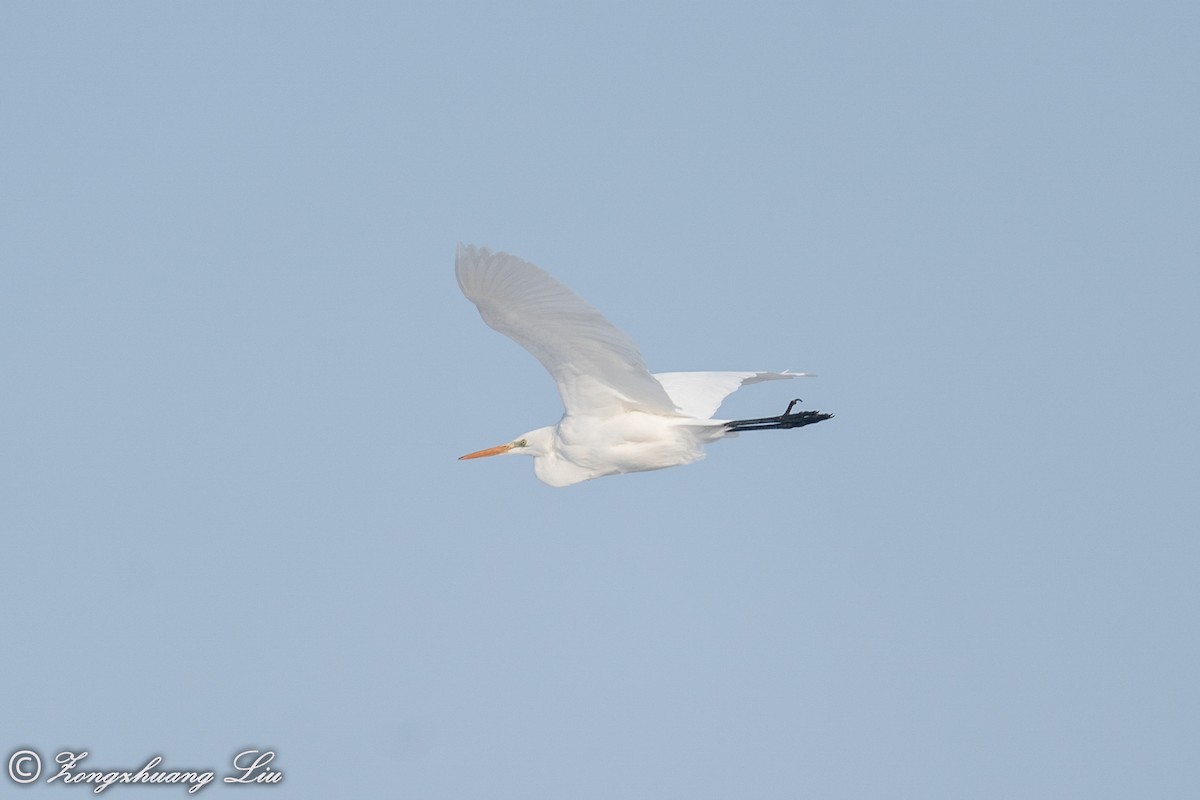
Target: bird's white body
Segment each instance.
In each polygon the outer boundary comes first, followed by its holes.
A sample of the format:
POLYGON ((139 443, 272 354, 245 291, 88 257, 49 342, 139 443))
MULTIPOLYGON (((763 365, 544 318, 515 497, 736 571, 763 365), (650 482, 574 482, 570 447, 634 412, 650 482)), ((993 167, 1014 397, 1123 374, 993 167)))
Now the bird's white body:
POLYGON ((566 409, 558 424, 536 429, 507 444, 472 453, 462 458, 507 454, 533 455, 535 474, 542 482, 558 487, 608 475, 651 470, 687 464, 704 457, 703 445, 737 433, 730 431, 728 421, 711 419, 725 397, 744 384, 805 376, 803 372, 682 372, 650 374, 633 342, 575 294, 534 265, 507 254, 460 246, 456 258, 456 276, 465 295, 477 305, 485 322, 524 346, 545 366, 555 380, 566 409))
POLYGON ((564 486, 593 478, 630 472, 652 470, 687 464, 704 457, 701 445, 725 436, 722 422, 667 416, 635 410, 622 414, 603 417, 566 414, 557 424, 525 435, 526 440, 545 437, 547 445, 541 455, 535 452, 534 468, 537 478, 552 486, 564 486))

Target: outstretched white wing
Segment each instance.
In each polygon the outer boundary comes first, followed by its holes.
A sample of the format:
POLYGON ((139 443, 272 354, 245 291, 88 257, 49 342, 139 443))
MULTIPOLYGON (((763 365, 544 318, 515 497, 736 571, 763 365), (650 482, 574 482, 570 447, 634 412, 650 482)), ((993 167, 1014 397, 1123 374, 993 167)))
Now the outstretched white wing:
POLYGON ((652 375, 664 388, 674 403, 684 415, 702 419, 711 418, 726 397, 744 385, 771 380, 778 380, 809 376, 809 373, 779 372, 682 372, 660 373, 652 375))
POLYGON ((662 384, 650 375, 634 342, 574 293, 533 264, 504 253, 494 253, 487 249, 459 245, 456 256, 456 275, 463 293, 477 306, 484 321, 528 350, 552 374, 568 414, 606 415, 633 408, 675 415, 675 405, 662 384))

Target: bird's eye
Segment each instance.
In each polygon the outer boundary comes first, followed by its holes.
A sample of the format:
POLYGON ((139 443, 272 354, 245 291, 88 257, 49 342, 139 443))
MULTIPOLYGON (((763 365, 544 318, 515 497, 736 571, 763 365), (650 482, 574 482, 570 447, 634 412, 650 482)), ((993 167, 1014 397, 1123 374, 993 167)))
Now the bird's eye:
POLYGON ((527 447, 527 440, 523 438, 514 443, 516 447, 527 447))

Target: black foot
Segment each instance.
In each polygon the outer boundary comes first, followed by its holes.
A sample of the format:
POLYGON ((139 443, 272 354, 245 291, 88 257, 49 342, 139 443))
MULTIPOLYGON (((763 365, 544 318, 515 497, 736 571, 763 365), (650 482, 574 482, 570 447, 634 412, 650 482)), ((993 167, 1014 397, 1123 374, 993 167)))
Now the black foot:
POLYGON ((775 417, 732 421, 726 424, 726 429, 731 432, 754 430, 787 429, 801 427, 831 418, 832 414, 815 411, 799 411, 792 413, 794 407, 802 401, 794 399, 789 404, 783 415, 775 417))

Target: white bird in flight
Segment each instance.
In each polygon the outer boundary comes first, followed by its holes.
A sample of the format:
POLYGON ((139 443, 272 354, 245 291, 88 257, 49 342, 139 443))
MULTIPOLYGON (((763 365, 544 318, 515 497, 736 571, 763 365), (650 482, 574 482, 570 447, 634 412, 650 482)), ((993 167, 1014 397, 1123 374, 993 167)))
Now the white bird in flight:
POLYGON ((781 416, 744 420, 712 420, 724 398, 745 384, 807 376, 796 372, 677 372, 650 374, 634 342, 577 295, 533 264, 504 253, 459 245, 456 256, 456 276, 464 295, 476 305, 485 323, 518 343, 542 363, 556 383, 566 411, 557 424, 532 430, 505 444, 460 456, 460 460, 507 454, 532 455, 536 477, 550 486, 561 487, 604 476, 689 464, 705 456, 701 446, 742 431, 797 428, 831 418, 831 413, 792 410, 799 400, 793 400, 781 416))

